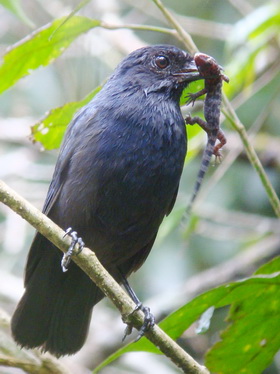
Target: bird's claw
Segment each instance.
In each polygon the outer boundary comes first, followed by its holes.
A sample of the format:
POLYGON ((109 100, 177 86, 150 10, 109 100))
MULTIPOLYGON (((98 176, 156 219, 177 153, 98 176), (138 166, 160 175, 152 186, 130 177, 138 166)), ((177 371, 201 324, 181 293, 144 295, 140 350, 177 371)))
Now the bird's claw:
POLYGON ((137 337, 135 341, 136 342, 141 339, 147 331, 149 331, 155 324, 155 319, 154 315, 150 312, 150 308, 142 305, 143 304, 139 304, 138 306, 137 304, 136 310, 137 310, 141 309, 144 314, 144 321, 140 329, 137 337))
MULTIPOLYGON (((137 311, 140 310, 144 313, 144 321, 135 340, 135 342, 136 342, 142 338, 146 332, 150 330, 155 324, 155 319, 154 315, 150 312, 150 308, 142 305, 142 303, 140 303, 136 305, 136 306, 132 313, 132 314, 137 311)), ((122 340, 124 341, 126 337, 127 336, 131 334, 132 330, 132 326, 128 323, 125 330, 124 336, 122 340)))
POLYGON ((72 238, 72 241, 70 246, 68 250, 63 256, 61 263, 61 265, 63 272, 66 272, 68 269, 75 246, 78 244, 78 250, 76 254, 79 254, 83 249, 85 244, 84 243, 81 237, 78 237, 77 232, 72 230, 72 229, 70 226, 65 232, 64 237, 69 236, 72 238))
POLYGON ((126 338, 127 336, 131 334, 133 329, 132 324, 131 326, 128 322, 127 324, 124 332, 124 335, 122 339, 122 343, 126 338))

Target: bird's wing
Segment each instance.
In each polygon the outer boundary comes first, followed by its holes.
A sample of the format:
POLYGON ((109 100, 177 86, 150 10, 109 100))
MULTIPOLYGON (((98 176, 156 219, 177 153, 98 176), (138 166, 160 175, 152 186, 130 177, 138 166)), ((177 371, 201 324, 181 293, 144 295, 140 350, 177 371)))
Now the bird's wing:
POLYGON ((69 158, 68 158, 62 163, 61 164, 59 169, 57 165, 53 178, 49 187, 48 193, 44 204, 43 211, 44 214, 48 215, 48 214, 50 210, 57 198, 60 192, 63 187, 63 180, 65 180, 66 179, 61 177, 66 173, 68 162, 69 164, 69 158))
POLYGON ((80 112, 78 112, 69 125, 63 142, 61 148, 60 153, 56 165, 52 180, 50 184, 46 199, 43 208, 43 213, 48 215, 63 188, 64 184, 67 179, 67 175, 69 171, 70 167, 71 160, 74 154, 79 147, 80 146, 79 142, 82 137, 78 135, 88 126, 92 126, 92 138, 100 132, 95 126, 96 120, 96 116, 97 110, 91 111, 89 114, 88 107, 84 107, 80 112))
POLYGON ((177 197, 179 186, 180 185, 178 185, 176 190, 174 194, 170 204, 166 212, 166 216, 168 216, 171 212, 173 208, 177 197))

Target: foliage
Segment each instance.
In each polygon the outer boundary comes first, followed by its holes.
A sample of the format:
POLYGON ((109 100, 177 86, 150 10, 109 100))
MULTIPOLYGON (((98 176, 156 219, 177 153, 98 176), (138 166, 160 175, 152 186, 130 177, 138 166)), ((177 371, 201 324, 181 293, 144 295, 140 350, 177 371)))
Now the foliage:
POLYGON ((58 148, 61 142, 66 128, 69 123, 74 115, 78 110, 89 102, 96 94, 101 88, 101 86, 96 88, 83 99, 79 101, 65 104, 63 107, 56 108, 52 110, 47 114, 45 118, 40 121, 36 124, 32 126, 32 135, 35 141, 41 142, 45 149, 49 149, 58 148))
MULTIPOLYGON (((230 307, 227 319, 227 327, 221 334, 221 339, 212 346, 205 358, 206 366, 213 372, 226 374, 237 373, 260 374, 272 361, 280 346, 279 327, 280 329, 279 304, 280 259, 278 257, 262 267, 251 277, 222 285, 205 292, 186 303, 159 323, 160 327, 173 339, 178 339, 210 308, 230 307)), ((262 125, 270 127, 265 121, 274 107, 273 121, 279 122, 279 112, 276 102, 279 94, 280 78, 280 6, 272 1, 261 6, 253 8, 232 25, 231 34, 221 51, 226 61, 225 70, 231 82, 223 88, 231 100, 236 112, 232 114, 225 101, 223 110, 228 121, 238 133, 245 149, 249 152, 254 145, 262 153, 263 148, 244 135, 245 127, 241 127, 236 111, 246 127, 252 133, 257 132, 262 125)), ((101 20, 76 15, 72 12, 70 16, 53 20, 13 45, 3 57, 3 62, 0 68, 0 93, 9 89, 25 76, 30 75, 38 68, 52 64, 73 42, 91 29, 100 28, 119 28, 115 25, 104 24, 101 20)), ((65 104, 49 111, 42 120, 33 125, 32 130, 33 139, 40 142, 46 150, 59 147, 65 129, 76 111, 92 99, 102 86, 99 85, 82 99, 65 104)), ((98 371, 125 353, 140 351, 159 353, 158 349, 145 338, 136 343, 129 344, 113 353, 98 366, 94 372, 98 371)), ((161 242, 174 233, 183 215, 182 204, 171 214, 170 221, 165 221, 159 234, 161 242)), ((184 228, 183 240, 194 235, 204 215, 198 209, 184 228)), ((201 136, 201 131, 196 128, 188 130, 191 149, 187 162, 191 161, 198 153, 201 136)), ((18 1, 8 2, 0 2, 30 26, 31 22, 22 9, 18 1)), ((276 234, 270 225, 267 231, 255 234, 240 243, 245 248, 267 236, 276 234)), ((253 195, 253 183, 246 199, 243 203, 254 213, 260 211, 253 197, 250 206, 250 193, 253 195)), ((271 185, 266 192, 270 200, 275 200, 274 210, 277 214, 278 197, 271 185)), ((199 82, 194 84, 182 95, 181 104, 185 104, 187 92, 199 90, 199 82)), ((226 171, 241 151, 236 152, 231 161, 224 160, 223 166, 226 171)), ((175 42, 183 42, 187 47, 189 41, 177 33, 175 42)), ((279 150, 279 129, 275 126, 273 130, 278 140, 277 146, 279 150)), ((154 34, 165 35, 163 28, 154 34)), ((234 176, 230 183, 240 183, 234 176)), ((265 207, 270 215, 274 214, 271 208, 265 207)), ((254 165, 254 157, 249 156, 250 162, 254 165)), ((230 188, 223 194, 232 195, 230 188)), ((279 170, 279 151, 276 163, 279 170)), ((195 108, 201 116, 201 107, 195 108)), ((215 185, 220 177, 213 179, 215 185)), ((166 35, 170 36, 170 30, 166 30, 166 35)), ((265 175, 261 170, 260 179, 265 175)), ((146 31, 152 30, 148 25, 146 31)))
POLYGON ((0 0, 0 4, 5 7, 11 12, 16 15, 19 19, 27 25, 32 28, 34 27, 34 24, 28 16, 27 16, 22 7, 21 4, 20 0, 0 0))
MULTIPOLYGON (((280 257, 259 269, 255 276, 237 282, 226 284, 204 293, 174 312, 158 325, 173 339, 178 339, 186 329, 212 307, 219 308, 232 304, 228 319, 230 326, 223 332, 221 340, 208 352, 206 362, 208 368, 217 373, 261 373, 272 360, 280 345, 279 327, 280 305, 279 285, 280 281, 280 257)), ((138 342, 129 344, 115 353, 102 363, 93 373, 97 373, 100 369, 126 352, 141 351, 160 353, 157 348, 144 338, 138 342)))
POLYGON ((21 78, 31 73, 35 69, 49 64, 56 58, 60 56, 63 52, 80 34, 85 32, 94 27, 98 26, 99 22, 95 20, 91 20, 87 18, 77 16, 70 19, 61 27, 60 27, 64 20, 65 19, 58 19, 34 33, 28 36, 11 48, 8 51, 3 57, 4 61, 0 68, 0 93, 7 89, 14 84, 21 78))
POLYGON ((277 332, 279 328, 279 289, 278 284, 279 280, 280 258, 278 257, 272 263, 267 264, 257 271, 257 275, 247 280, 236 283, 232 293, 238 297, 230 299, 231 307, 228 318, 229 326, 221 335, 222 340, 214 345, 207 355, 206 362, 208 367, 215 372, 239 373, 254 373, 261 372, 268 366, 279 349, 280 343, 280 338, 277 332), (242 283, 247 285, 238 289, 242 283), (229 369, 228 365, 228 361, 232 361, 229 369))

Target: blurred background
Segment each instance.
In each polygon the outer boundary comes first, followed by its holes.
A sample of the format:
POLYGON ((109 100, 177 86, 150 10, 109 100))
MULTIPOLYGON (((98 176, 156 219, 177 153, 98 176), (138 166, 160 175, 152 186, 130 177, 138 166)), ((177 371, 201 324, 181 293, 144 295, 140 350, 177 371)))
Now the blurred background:
MULTIPOLYGON (((175 208, 163 223, 155 245, 145 265, 131 277, 130 282, 140 299, 152 309, 157 321, 198 294, 219 284, 251 275, 259 265, 280 252, 279 222, 276 218, 260 180, 247 158, 238 135, 226 120, 222 124, 228 140, 221 164, 213 163, 207 175, 191 216, 182 217, 189 201, 200 165, 203 148, 206 142, 206 134, 195 127, 188 126, 189 151, 175 208)), ((253 144, 277 193, 280 189, 279 167, 280 163, 280 47, 280 13, 278 1, 238 0, 195 1, 167 0, 163 4, 169 8, 186 31, 191 34, 199 50, 213 56, 223 67, 231 82, 223 87, 245 127, 250 133, 253 144)), ((106 79, 123 57, 133 50, 146 45, 163 43, 181 45, 173 36, 159 32, 96 28, 77 39, 63 54, 49 66, 39 68, 0 96, 0 178, 38 208, 42 207, 52 175, 58 150, 44 150, 41 144, 32 142, 31 127, 51 109, 72 101, 80 100, 106 79)), ((23 291, 23 272, 34 229, 5 206, 0 205, 0 307, 11 315, 23 291)), ((78 373, 87 373, 121 345, 124 327, 118 312, 107 299, 94 308, 90 333, 86 346, 76 355, 62 360, 78 373)), ((34 30, 61 16, 68 15, 80 2, 72 0, 24 0, 21 4, 24 13, 15 15, 0 4, 0 54, 34 30)), ((92 0, 78 14, 105 22, 112 27, 128 24, 153 25, 167 27, 165 20, 152 1, 112 0, 92 0)), ((142 353, 129 353, 102 371, 109 374, 128 373, 150 374, 155 372, 166 374, 180 372, 164 357, 142 353)), ((219 338, 219 332, 225 325, 226 310, 222 309, 215 312, 210 329, 206 334, 197 335, 194 327, 185 332, 179 343, 199 361, 207 350, 219 338)), ((185 114, 191 112, 202 115, 202 101, 191 107, 181 107, 185 114)), ((273 365, 264 372, 270 374, 280 373, 280 357, 276 357, 273 365)), ((20 370, 0 367, 0 373, 20 373, 20 370)))

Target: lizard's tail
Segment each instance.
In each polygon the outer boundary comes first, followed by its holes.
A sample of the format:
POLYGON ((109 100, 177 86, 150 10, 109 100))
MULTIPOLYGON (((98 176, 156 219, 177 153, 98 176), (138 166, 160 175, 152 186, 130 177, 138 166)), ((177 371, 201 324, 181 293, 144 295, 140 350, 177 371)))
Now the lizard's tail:
POLYGON ((218 135, 218 130, 216 131, 212 131, 210 136, 208 137, 208 141, 205 149, 203 153, 202 161, 200 169, 198 173, 193 193, 189 204, 187 208, 188 215, 191 211, 194 202, 197 196, 202 184, 202 182, 210 164, 211 158, 214 152, 215 145, 218 135))

